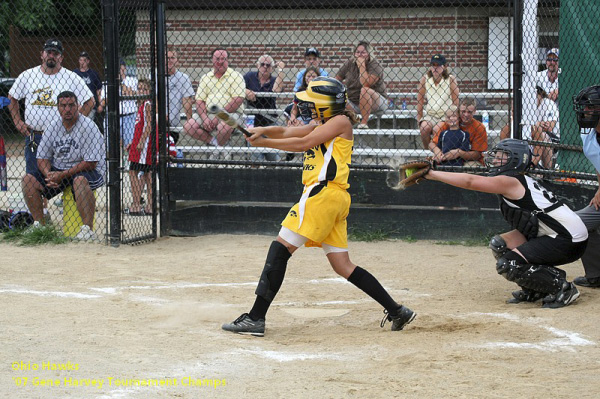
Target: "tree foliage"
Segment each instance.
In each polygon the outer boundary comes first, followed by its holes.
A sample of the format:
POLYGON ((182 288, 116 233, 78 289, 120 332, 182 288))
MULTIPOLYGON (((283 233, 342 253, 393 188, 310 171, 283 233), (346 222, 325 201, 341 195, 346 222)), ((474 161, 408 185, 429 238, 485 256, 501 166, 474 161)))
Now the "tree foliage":
POLYGON ((93 34, 102 28, 101 17, 101 0, 0 0, 0 69, 6 71, 5 61, 8 51, 10 25, 17 27, 24 34, 51 36, 85 36, 93 34))

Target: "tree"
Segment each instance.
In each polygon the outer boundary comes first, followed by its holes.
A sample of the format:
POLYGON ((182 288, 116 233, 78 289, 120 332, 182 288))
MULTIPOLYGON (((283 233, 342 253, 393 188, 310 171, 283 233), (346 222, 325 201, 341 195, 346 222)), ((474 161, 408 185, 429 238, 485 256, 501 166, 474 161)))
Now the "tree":
POLYGON ((0 2, 0 70, 6 74, 9 69, 7 62, 9 39, 9 28, 12 24, 17 27, 25 34, 49 36, 74 35, 86 36, 95 33, 98 29, 102 29, 101 18, 101 0, 11 0, 0 2))

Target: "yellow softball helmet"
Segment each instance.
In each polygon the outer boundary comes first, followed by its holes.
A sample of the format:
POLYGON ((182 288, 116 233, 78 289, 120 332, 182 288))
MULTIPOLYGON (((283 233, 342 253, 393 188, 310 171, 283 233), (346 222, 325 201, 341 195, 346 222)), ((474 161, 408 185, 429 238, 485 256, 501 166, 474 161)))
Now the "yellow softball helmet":
POLYGON ((330 77, 318 77, 310 82, 306 90, 296 93, 296 100, 300 114, 305 119, 319 119, 324 123, 326 119, 333 117, 344 112, 347 101, 347 94, 346 87, 339 81, 330 77))

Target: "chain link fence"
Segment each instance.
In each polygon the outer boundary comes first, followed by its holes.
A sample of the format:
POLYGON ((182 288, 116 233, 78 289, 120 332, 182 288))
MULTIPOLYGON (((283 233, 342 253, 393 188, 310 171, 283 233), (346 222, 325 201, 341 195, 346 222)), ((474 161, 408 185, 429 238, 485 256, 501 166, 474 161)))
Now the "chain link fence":
MULTIPOLYGON (((30 2, 18 1, 2 26, 0 63, 1 129, 4 144, 0 159, 4 178, 0 200, 0 209, 16 212, 28 209, 21 184, 26 174, 26 138, 32 131, 45 132, 51 123, 61 120, 56 102, 57 92, 82 82, 71 76, 59 83, 51 73, 38 80, 27 76, 27 69, 41 70, 48 67, 47 39, 58 38, 63 49, 49 56, 65 71, 79 69, 89 91, 77 96, 79 105, 94 97, 93 121, 104 138, 97 165, 102 166, 104 184, 95 190, 93 231, 100 239, 117 234, 119 242, 132 242, 157 236, 157 199, 168 200, 168 168, 299 168, 303 154, 249 147, 242 134, 205 112, 210 105, 218 105, 236 117, 243 126, 292 126, 306 123, 293 105, 296 92, 317 76, 335 77, 347 84, 350 104, 361 119, 355 128, 354 168, 385 169, 394 163, 434 155, 444 167, 485 169, 481 156, 504 136, 530 139, 545 177, 581 184, 595 180, 595 172, 580 150, 581 143, 570 100, 585 85, 596 84, 598 47, 593 17, 600 6, 592 0, 532 1, 356 1, 351 4, 259 1, 249 4, 183 0, 161 2, 141 0, 109 1, 82 0, 65 3, 55 1, 34 7, 30 2), (27 12, 37 19, 36 24, 17 22, 16 12, 27 12), (164 173, 157 181, 157 167, 160 153, 166 158, 164 173), (89 66, 105 84, 98 90, 97 81, 84 74, 89 66), (11 99, 20 100, 21 117, 11 114, 11 99), (116 15, 115 31, 107 35, 106 18, 116 15), (155 100, 163 83, 166 91, 164 108, 155 100), (108 79, 108 60, 119 67, 114 79, 108 79), (112 107, 109 101, 113 88, 118 99, 112 107), (17 94, 20 80, 30 89, 17 94), (156 126, 171 134, 153 134, 156 126), (116 5, 115 14, 107 15, 108 6, 116 5), (109 57, 106 49, 119 45, 109 57), (164 5, 164 15, 157 11, 157 5, 164 5), (157 59, 164 59, 164 69, 159 67, 157 59), (118 187, 118 193, 109 194, 111 187, 118 187)), ((78 235, 82 221, 69 222, 71 215, 81 216, 76 201, 59 193, 44 204, 50 219, 70 235, 78 235)), ((74 146, 65 142, 56 149, 63 159, 71 154, 74 146)), ((79 145, 89 145, 87 136, 79 145)))

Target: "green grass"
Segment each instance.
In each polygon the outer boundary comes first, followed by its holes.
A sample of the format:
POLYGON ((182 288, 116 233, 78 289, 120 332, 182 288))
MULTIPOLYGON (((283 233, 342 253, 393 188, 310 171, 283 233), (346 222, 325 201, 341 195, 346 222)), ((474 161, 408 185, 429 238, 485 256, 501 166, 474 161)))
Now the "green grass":
POLYGON ((27 231, 27 229, 23 229, 9 230, 1 235, 1 239, 3 242, 7 242, 22 246, 32 246, 48 244, 56 245, 71 242, 69 238, 64 237, 61 230, 52 224, 48 224, 32 231, 27 231))
MULTIPOLYGON (((362 230, 354 229, 350 231, 348 236, 350 240, 355 241, 371 242, 386 241, 391 239, 398 238, 398 231, 391 231, 379 229, 371 230, 362 230)), ((409 236, 400 237, 401 240, 411 243, 418 241, 415 238, 409 235, 409 236)))
POLYGON ((434 243, 437 245, 458 245, 470 247, 482 246, 487 247, 491 238, 496 234, 489 234, 487 235, 481 236, 477 238, 473 238, 464 240, 456 240, 440 241, 434 243))

